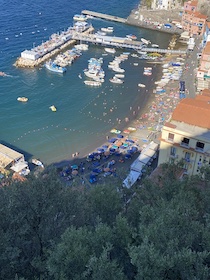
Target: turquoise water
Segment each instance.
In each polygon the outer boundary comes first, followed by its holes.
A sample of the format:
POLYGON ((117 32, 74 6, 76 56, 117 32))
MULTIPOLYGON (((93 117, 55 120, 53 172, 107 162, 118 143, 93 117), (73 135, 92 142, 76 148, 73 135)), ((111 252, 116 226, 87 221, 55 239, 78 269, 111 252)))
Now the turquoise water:
MULTIPOLYGON (((63 1, 59 3, 52 1, 28 1, 22 4, 17 1, 0 1, 0 5, 5 8, 0 11, 0 70, 5 72, 12 77, 0 77, 0 100, 1 104, 0 119, 0 127, 1 135, 0 140, 24 152, 41 159, 45 163, 57 162, 71 157, 72 153, 79 152, 83 154, 105 141, 107 133, 114 127, 120 128, 124 126, 124 118, 133 118, 133 110, 138 111, 137 107, 142 105, 147 100, 155 79, 155 73, 150 78, 142 75, 145 62, 136 58, 131 57, 120 65, 126 70, 124 85, 115 85, 110 83, 108 79, 114 75, 107 67, 109 61, 113 59, 113 55, 103 56, 104 60, 103 68, 106 73, 105 81, 100 88, 91 88, 86 86, 78 76, 87 67, 88 59, 92 57, 100 58, 104 53, 103 47, 90 46, 88 50, 69 67, 64 75, 52 73, 42 67, 33 69, 16 69, 13 65, 16 59, 24 49, 29 49, 48 39, 51 34, 65 29, 73 24, 72 16, 85 9, 127 17, 132 9, 137 6, 138 1, 119 1, 121 0, 99 2, 94 0, 88 1, 63 1), (25 104, 17 101, 17 96, 27 96, 30 100, 25 104), (54 104, 58 112, 52 112, 48 107, 54 104), (143 83, 147 85, 146 89, 138 88, 138 83, 143 83), (137 61, 139 66, 134 65, 137 61)), ((114 36, 123 36, 133 33, 139 38, 143 37, 163 47, 167 46, 170 36, 121 24, 95 19, 91 21, 96 30, 103 26, 114 26, 114 36)), ((118 50, 116 55, 124 51, 118 50)))

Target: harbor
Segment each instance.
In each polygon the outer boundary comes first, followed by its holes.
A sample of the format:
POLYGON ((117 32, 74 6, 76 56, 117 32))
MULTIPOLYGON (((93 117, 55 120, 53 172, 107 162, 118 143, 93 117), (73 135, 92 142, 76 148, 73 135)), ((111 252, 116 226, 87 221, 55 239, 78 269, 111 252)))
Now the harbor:
POLYGON ((133 40, 131 34, 124 37, 111 36, 107 36, 105 32, 101 34, 96 33, 92 34, 94 27, 86 22, 77 22, 73 27, 69 27, 66 31, 60 32, 60 34, 52 34, 49 40, 36 47, 35 47, 30 50, 26 50, 22 52, 20 56, 15 63, 15 67, 36 67, 46 61, 50 59, 57 54, 75 44, 79 41, 80 42, 91 43, 97 45, 112 47, 128 49, 135 51, 142 51, 147 53, 151 53, 172 54, 184 54, 187 52, 183 50, 164 49, 154 48, 153 47, 149 48, 148 44, 152 43, 141 37, 141 41, 133 40))

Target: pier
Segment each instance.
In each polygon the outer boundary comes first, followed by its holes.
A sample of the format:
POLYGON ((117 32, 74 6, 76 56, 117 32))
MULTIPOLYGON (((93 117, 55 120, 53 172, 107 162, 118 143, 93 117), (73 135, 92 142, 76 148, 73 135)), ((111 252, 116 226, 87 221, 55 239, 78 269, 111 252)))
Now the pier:
POLYGON ((104 46, 110 46, 118 48, 124 48, 131 49, 135 51, 139 51, 137 50, 153 53, 160 53, 165 54, 169 53, 174 54, 186 54, 186 51, 180 50, 163 49, 155 48, 151 48, 145 47, 145 45, 140 41, 135 41, 129 40, 126 38, 111 36, 102 36, 95 34, 85 34, 75 33, 72 35, 72 39, 82 41, 87 43, 91 43, 104 46))
POLYGON ((87 15, 93 17, 99 18, 107 20, 112 21, 123 23, 126 23, 127 20, 123 18, 115 16, 113 16, 106 14, 95 12, 87 10, 83 10, 81 13, 85 15, 87 15))

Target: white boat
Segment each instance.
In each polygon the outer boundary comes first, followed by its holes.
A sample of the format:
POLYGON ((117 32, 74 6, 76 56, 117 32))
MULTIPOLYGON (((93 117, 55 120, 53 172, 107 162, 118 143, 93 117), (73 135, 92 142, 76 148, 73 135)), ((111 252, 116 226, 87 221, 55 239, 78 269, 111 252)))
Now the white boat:
POLYGON ((55 106, 53 105, 48 108, 51 109, 51 111, 56 112, 57 110, 55 106))
POLYGON ((62 67, 51 61, 49 61, 45 63, 45 67, 49 70, 53 72, 64 74, 62 73, 66 72, 66 68, 64 67, 62 67))
POLYGON ((77 50, 85 50, 83 51, 88 50, 88 46, 89 48, 88 44, 79 44, 74 46, 77 50))
POLYGON ((44 168, 44 166, 42 162, 40 160, 36 159, 32 159, 32 163, 38 166, 42 166, 40 167, 44 168))
POLYGON ((123 73, 125 72, 125 70, 119 67, 113 67, 112 69, 114 72, 123 73))
POLYGON ((152 43, 150 41, 143 38, 141 38, 141 40, 144 44, 149 45, 147 44, 152 43))
POLYGON ((151 47, 155 48, 159 48, 159 45, 157 44, 152 44, 151 47))
POLYGON ((76 21, 86 21, 88 19, 87 16, 83 15, 80 15, 76 14, 75 16, 74 14, 73 20, 76 21))
POLYGON ((28 100, 28 98, 26 97, 18 97, 17 100, 21 102, 27 102, 28 100))
POLYGON ((110 82, 118 84, 122 84, 124 81, 120 79, 115 76, 114 77, 110 79, 109 78, 110 82))
POLYGON ((113 48, 104 48, 105 51, 109 53, 113 54, 117 51, 113 48))
POLYGON ((112 28, 114 27, 105 27, 101 28, 101 31, 108 33, 112 33, 114 29, 112 28))
POLYGON ((120 78, 124 78, 126 76, 123 74, 115 74, 115 77, 120 78))
POLYGON ((92 81, 86 80, 83 82, 87 85, 92 86, 101 86, 101 82, 97 81, 92 81))
POLYGON ((137 38, 135 35, 131 34, 127 35, 126 34, 126 38, 134 40, 138 39, 137 38))
POLYGON ((140 83, 137 85, 142 88, 145 88, 146 86, 144 84, 140 83))
POLYGON ((84 73, 87 77, 92 78, 98 77, 99 78, 104 78, 105 74, 103 70, 99 70, 89 69, 88 70, 84 70, 84 73))

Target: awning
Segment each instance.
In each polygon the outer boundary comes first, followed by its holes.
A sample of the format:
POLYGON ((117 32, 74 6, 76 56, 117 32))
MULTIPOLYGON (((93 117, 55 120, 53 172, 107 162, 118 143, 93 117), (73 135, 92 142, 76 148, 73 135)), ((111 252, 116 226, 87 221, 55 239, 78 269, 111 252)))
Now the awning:
POLYGON ((130 171, 129 175, 127 177, 123 182, 123 186, 128 187, 126 188, 130 188, 137 180, 141 175, 141 173, 134 171, 130 171))
POLYGON ((25 168, 28 167, 28 162, 24 161, 21 161, 17 163, 10 168, 11 169, 16 172, 19 172, 25 168))
POLYGON ((141 162, 137 159, 136 159, 132 164, 130 168, 130 169, 134 171, 142 173, 141 172, 143 168, 144 168, 145 164, 141 162))
POLYGON ((0 144, 0 167, 4 168, 8 166, 8 165, 14 161, 14 162, 20 160, 21 158, 24 159, 24 155, 6 146, 2 144, 0 144))

